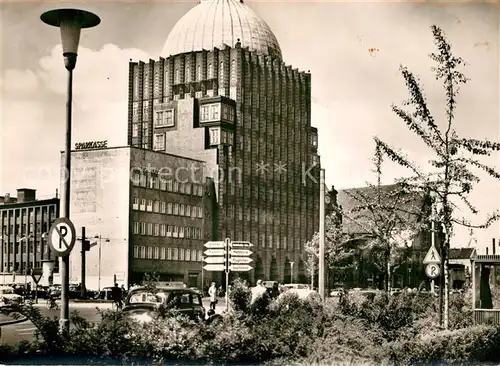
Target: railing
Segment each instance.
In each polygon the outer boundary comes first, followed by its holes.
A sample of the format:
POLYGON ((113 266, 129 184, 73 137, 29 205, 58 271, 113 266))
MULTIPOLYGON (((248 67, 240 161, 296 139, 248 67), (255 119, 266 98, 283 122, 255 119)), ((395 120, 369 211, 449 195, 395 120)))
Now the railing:
POLYGON ((489 324, 500 325, 500 309, 474 309, 474 324, 477 325, 485 325, 489 324))

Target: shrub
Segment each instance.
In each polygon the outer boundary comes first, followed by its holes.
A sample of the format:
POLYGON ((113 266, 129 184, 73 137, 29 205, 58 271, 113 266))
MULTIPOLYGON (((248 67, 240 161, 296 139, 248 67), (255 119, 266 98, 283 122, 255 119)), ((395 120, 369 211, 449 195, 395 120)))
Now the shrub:
POLYGON ((247 312, 250 305, 251 295, 251 291, 246 284, 246 283, 238 278, 233 283, 231 291, 229 294, 230 303, 233 310, 238 311, 247 312))
POLYGON ((391 358, 400 362, 409 364, 434 362, 440 360, 446 362, 499 362, 500 360, 500 327, 477 326, 457 330, 447 331, 435 331, 420 335, 414 339, 401 342, 395 342, 391 347, 391 358))

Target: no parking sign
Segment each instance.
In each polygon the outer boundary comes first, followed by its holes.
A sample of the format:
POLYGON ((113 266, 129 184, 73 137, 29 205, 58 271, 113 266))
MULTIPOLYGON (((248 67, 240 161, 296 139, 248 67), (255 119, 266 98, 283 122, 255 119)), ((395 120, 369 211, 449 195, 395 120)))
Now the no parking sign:
POLYGON ((67 218, 63 218, 56 219, 50 229, 48 241, 51 248, 56 256, 63 257, 69 254, 73 248, 76 240, 76 231, 74 226, 72 222, 67 218))

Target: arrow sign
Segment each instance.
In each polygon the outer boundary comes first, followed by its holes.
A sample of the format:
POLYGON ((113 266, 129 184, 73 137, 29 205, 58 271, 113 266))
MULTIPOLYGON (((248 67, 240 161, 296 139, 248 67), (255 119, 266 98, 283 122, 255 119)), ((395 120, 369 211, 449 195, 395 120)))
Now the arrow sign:
POLYGON ((247 241, 234 241, 230 243, 231 248, 232 247, 253 247, 253 244, 247 241))
POLYGON ((251 258, 247 257, 230 257, 230 262, 234 264, 247 264, 252 262, 253 261, 251 258))
POLYGON ((204 251, 204 254, 208 256, 224 256, 226 253, 226 251, 222 249, 208 249, 204 251))
POLYGON ((441 259, 435 246, 431 246, 425 257, 423 261, 423 264, 437 264, 441 263, 441 259))
POLYGON ((249 271, 252 269, 252 266, 248 265, 236 265, 232 264, 234 265, 230 265, 229 270, 230 268, 230 271, 238 272, 249 271))
POLYGON ((206 271, 224 271, 226 267, 225 266, 224 264, 208 264, 203 267, 206 271))
POLYGON ((204 257, 204 262, 208 263, 209 264, 221 264, 225 263, 225 257, 206 257, 205 259, 204 257))
POLYGON ((245 249, 231 249, 230 251, 230 255, 233 256, 248 256, 252 255, 252 251, 245 249))
POLYGON ((223 241, 210 241, 206 243, 203 245, 207 248, 212 249, 221 248, 225 248, 225 242, 223 241))

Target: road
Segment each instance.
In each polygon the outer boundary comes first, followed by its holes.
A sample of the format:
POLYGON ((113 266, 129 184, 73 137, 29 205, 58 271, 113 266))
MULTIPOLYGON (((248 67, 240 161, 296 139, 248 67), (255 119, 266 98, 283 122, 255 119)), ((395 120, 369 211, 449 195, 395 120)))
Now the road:
MULTIPOLYGON (((0 344, 16 344, 23 340, 32 341, 35 339, 35 332, 36 328, 29 320, 24 322, 10 325, 2 326, 1 329, 0 344)), ((110 309, 112 308, 111 303, 78 303, 70 302, 70 313, 77 310, 81 316, 91 322, 99 322, 101 318, 97 308, 101 310, 110 309)), ((41 300, 41 303, 34 305, 39 308, 43 316, 59 318, 60 310, 51 310, 47 309, 44 300, 41 300)), ((224 299, 220 299, 216 307, 216 312, 221 313, 225 308, 225 303, 224 299)), ((202 301, 205 309, 209 310, 209 299, 207 298, 202 301)))

